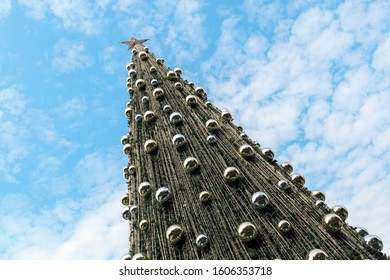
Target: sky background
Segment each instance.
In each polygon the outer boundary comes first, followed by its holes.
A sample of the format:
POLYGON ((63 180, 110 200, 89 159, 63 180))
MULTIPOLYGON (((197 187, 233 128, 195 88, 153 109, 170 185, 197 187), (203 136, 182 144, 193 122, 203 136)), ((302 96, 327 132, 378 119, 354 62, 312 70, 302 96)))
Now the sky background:
POLYGON ((83 0, 0 0, 0 259, 119 259, 127 250, 127 222, 121 218, 120 196, 127 190, 121 168, 128 163, 120 142, 121 136, 127 133, 127 121, 123 113, 127 100, 125 64, 132 58, 126 46, 117 43, 133 36, 151 39, 146 44, 156 56, 165 58, 167 66, 183 68, 183 77, 206 89, 210 100, 218 107, 231 109, 236 123, 242 126, 250 138, 273 150, 279 162, 290 161, 296 171, 305 176, 308 189, 325 191, 328 206, 343 205, 349 210, 348 224, 362 227, 384 240, 384 252, 390 253, 390 1, 263 1, 259 0, 229 1, 176 0, 166 1, 106 0, 87 1, 83 0))

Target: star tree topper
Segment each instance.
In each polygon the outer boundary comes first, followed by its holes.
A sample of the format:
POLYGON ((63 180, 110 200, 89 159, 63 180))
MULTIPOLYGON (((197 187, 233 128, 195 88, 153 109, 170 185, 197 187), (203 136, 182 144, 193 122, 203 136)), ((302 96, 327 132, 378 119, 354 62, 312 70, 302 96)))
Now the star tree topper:
POLYGON ((131 37, 130 41, 128 41, 118 42, 120 43, 128 45, 128 50, 129 50, 135 47, 136 44, 141 44, 145 42, 150 39, 141 39, 139 40, 134 37, 131 37))

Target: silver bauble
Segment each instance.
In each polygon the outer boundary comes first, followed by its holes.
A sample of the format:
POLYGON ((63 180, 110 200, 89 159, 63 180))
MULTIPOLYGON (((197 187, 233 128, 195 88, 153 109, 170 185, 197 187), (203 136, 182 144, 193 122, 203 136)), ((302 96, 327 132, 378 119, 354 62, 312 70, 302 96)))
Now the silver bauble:
POLYGON ((266 193, 262 192, 255 192, 252 196, 251 200, 253 205, 256 209, 260 210, 264 208, 268 205, 269 205, 270 201, 266 193))

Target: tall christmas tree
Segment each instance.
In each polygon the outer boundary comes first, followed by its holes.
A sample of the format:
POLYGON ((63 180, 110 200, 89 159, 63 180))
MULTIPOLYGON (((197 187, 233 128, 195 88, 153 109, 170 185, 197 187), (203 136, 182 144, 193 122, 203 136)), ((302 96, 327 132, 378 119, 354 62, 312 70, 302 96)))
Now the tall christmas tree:
POLYGON ((125 66, 128 72, 127 89, 130 99, 126 106, 124 113, 128 121, 128 133, 121 138, 124 154, 128 156, 128 164, 124 167, 123 172, 128 184, 128 190, 121 199, 123 205, 122 216, 129 221, 129 249, 122 259, 327 259, 385 259, 382 242, 378 236, 368 234, 366 229, 347 224, 348 210, 342 206, 327 207, 324 193, 307 189, 303 175, 294 172, 291 163, 278 163, 271 150, 250 139, 241 126, 234 125, 232 114, 226 109, 220 110, 210 102, 204 89, 184 79, 181 68, 171 69, 164 65, 164 59, 155 57, 143 44, 146 40, 138 40, 133 37, 130 41, 122 42, 132 49, 132 61, 125 66))

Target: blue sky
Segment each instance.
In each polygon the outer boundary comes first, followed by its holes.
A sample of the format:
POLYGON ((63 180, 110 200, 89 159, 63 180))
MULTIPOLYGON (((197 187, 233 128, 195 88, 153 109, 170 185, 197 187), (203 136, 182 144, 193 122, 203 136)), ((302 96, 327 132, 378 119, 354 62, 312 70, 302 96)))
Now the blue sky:
POLYGON ((228 108, 233 112, 235 123, 243 126, 247 134, 263 146, 273 148, 279 161, 291 161, 295 170, 305 176, 309 190, 324 190, 329 206, 340 204, 350 209, 349 224, 366 227, 370 233, 378 235, 383 241, 387 253, 390 245, 390 187, 390 55, 390 2, 385 1, 211 1, 189 0, 158 1, 116 0, 79 1, 43 0, 0 0, 0 259, 119 259, 127 250, 127 224, 121 217, 120 195, 127 190, 121 169, 127 162, 119 140, 127 131, 127 122, 123 114, 128 97, 125 86, 126 74, 125 65, 131 57, 125 46, 117 43, 133 36, 152 39, 146 43, 154 54, 165 58, 169 68, 182 67, 185 78, 205 88, 211 101, 221 108, 228 108))

